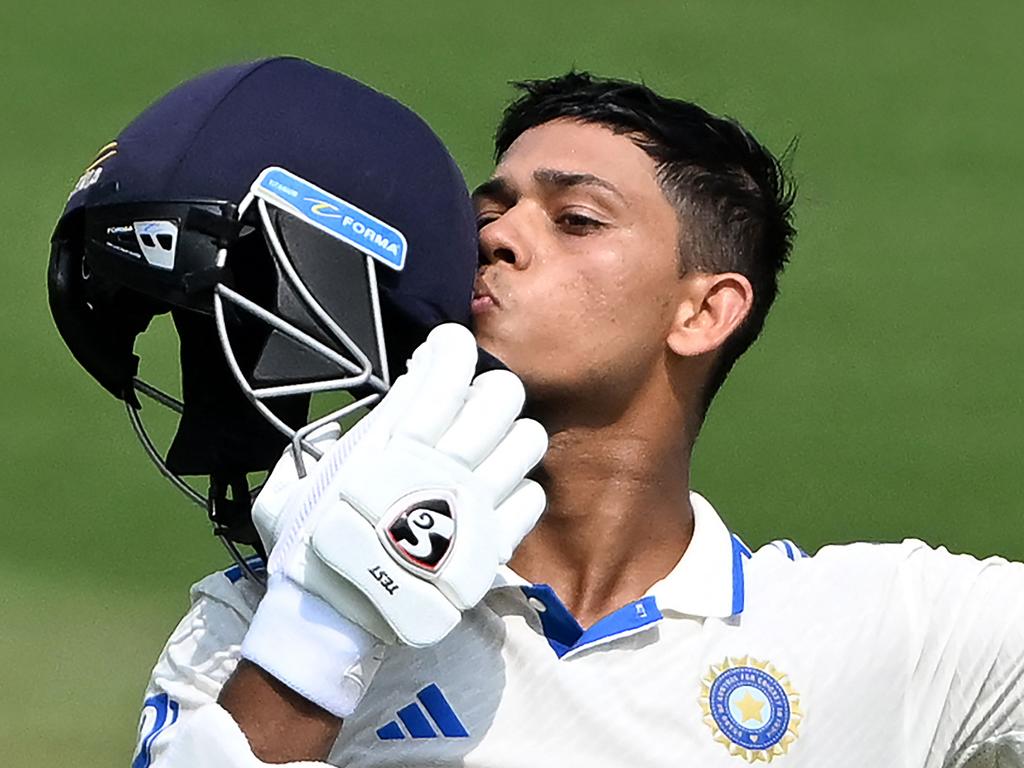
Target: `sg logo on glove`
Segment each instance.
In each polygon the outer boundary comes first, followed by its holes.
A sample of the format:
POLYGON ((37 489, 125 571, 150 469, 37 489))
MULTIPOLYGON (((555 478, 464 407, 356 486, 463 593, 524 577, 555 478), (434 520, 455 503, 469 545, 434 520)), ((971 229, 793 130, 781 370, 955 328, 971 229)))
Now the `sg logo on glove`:
POLYGON ((381 520, 379 535, 397 561, 411 571, 421 576, 431 576, 437 573, 444 564, 453 548, 456 530, 455 509, 455 497, 446 490, 437 489, 410 494, 397 501, 381 520))

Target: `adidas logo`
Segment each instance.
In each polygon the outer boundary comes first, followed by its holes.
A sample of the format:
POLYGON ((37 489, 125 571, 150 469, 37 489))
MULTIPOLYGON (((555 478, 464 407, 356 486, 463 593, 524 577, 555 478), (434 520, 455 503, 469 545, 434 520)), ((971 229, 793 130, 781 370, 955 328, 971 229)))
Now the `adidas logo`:
POLYGON ((422 739, 436 738, 440 735, 451 738, 462 738, 470 735, 436 684, 430 684, 417 693, 417 700, 397 711, 397 720, 392 720, 375 732, 380 740, 402 740, 407 738, 422 739))

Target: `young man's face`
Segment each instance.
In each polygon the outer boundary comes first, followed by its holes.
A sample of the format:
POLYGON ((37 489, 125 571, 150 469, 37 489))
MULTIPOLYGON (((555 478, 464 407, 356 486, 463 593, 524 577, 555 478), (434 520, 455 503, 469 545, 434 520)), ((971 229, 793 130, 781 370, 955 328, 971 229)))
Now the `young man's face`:
POLYGON ((520 375, 533 396, 556 394, 608 396, 614 400, 643 386, 666 353, 665 341, 678 301, 680 280, 678 262, 679 225, 676 214, 657 183, 655 163, 626 136, 618 135, 603 127, 559 119, 527 131, 503 155, 491 179, 474 193, 480 227, 481 263, 474 306, 475 331, 480 344, 520 375))

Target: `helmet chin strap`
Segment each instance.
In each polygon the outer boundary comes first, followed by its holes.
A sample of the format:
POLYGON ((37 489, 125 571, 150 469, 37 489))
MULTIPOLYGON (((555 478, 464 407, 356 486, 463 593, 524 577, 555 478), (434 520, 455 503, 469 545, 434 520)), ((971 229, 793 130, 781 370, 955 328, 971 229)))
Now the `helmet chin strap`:
MULTIPOLYGON (((255 571, 238 547, 236 540, 240 530, 238 521, 247 517, 252 501, 263 486, 250 489, 244 478, 227 483, 212 475, 209 493, 205 496, 194 488, 180 475, 171 470, 153 442, 140 415, 140 407, 132 402, 130 398, 125 398, 126 410, 134 432, 148 457, 162 475, 191 501, 206 511, 214 527, 213 532, 245 576, 259 583, 265 583, 264 575, 255 571), (233 492, 231 498, 226 497, 229 489, 233 492)), ((183 403, 167 393, 135 377, 133 381, 133 390, 179 415, 183 413, 184 407, 183 403)), ((257 538, 253 545, 261 556, 265 554, 257 538)))

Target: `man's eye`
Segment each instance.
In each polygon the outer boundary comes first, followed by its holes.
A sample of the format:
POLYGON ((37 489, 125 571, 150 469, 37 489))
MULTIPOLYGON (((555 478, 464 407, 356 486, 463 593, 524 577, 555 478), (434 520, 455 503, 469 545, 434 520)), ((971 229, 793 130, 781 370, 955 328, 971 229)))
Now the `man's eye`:
POLYGON ((490 214, 481 214, 477 216, 476 222, 477 230, 479 231, 489 224, 497 220, 501 215, 492 213, 490 214))
POLYGON ((588 231, 598 229, 606 226, 605 222, 596 219, 586 215, 577 213, 563 213, 555 222, 564 229, 571 232, 588 231))

